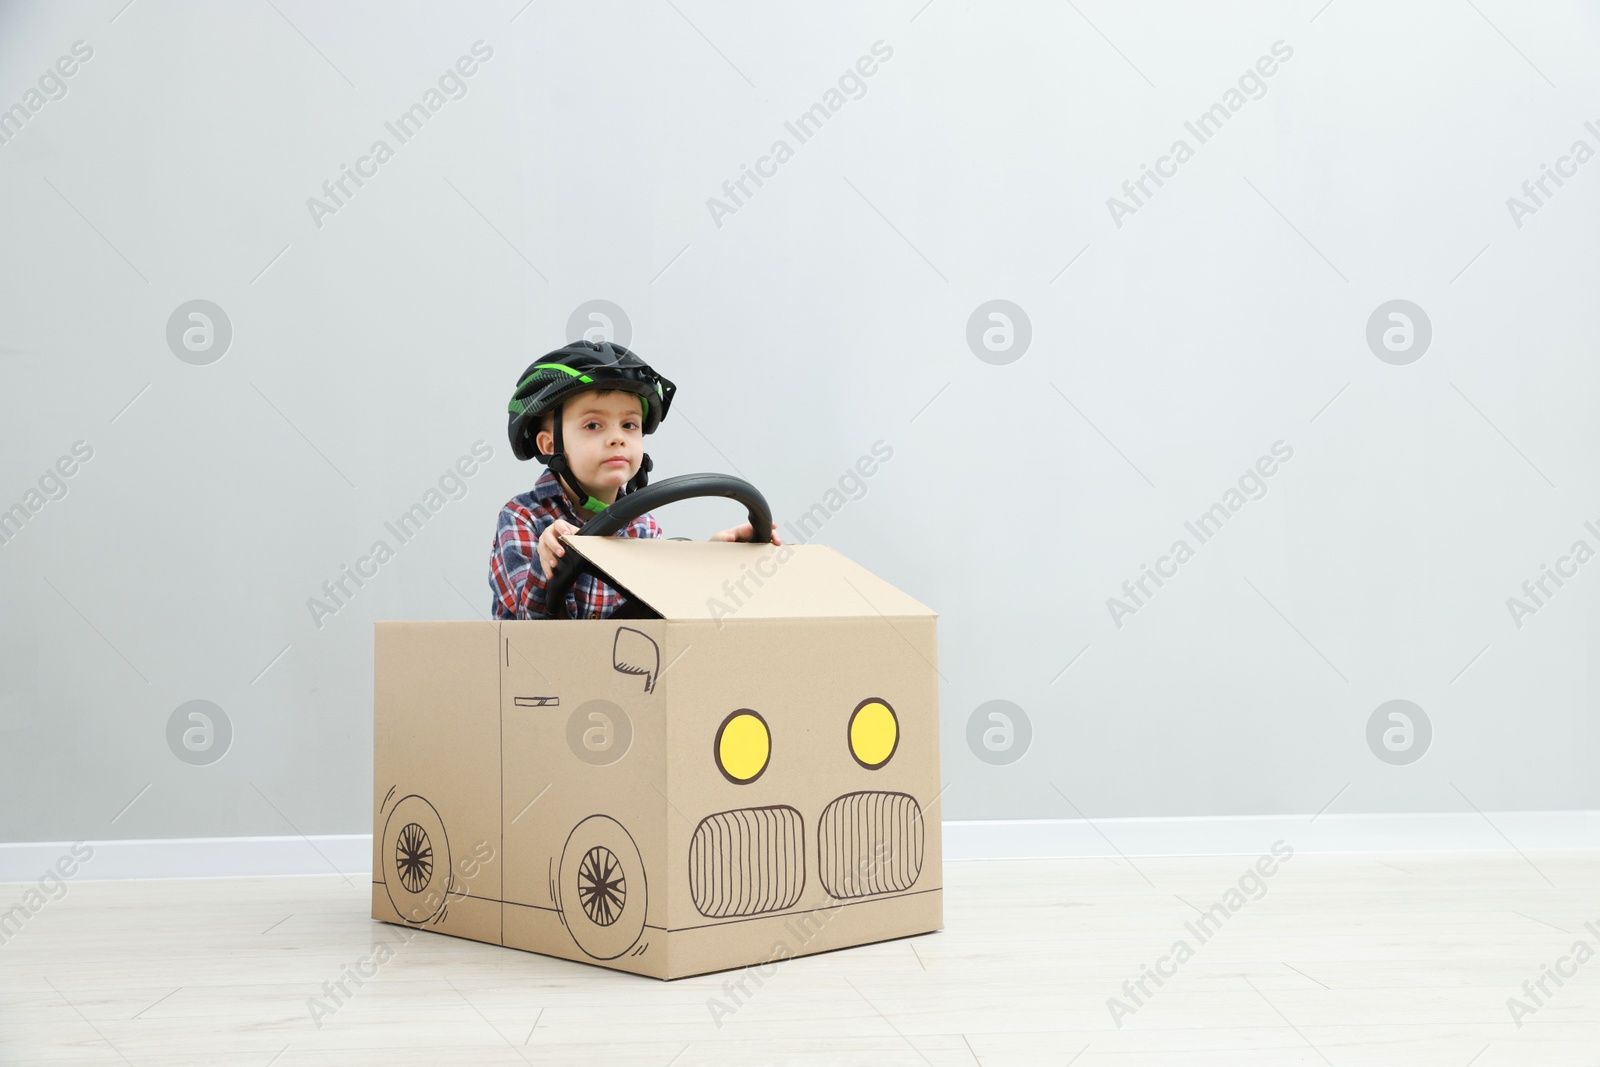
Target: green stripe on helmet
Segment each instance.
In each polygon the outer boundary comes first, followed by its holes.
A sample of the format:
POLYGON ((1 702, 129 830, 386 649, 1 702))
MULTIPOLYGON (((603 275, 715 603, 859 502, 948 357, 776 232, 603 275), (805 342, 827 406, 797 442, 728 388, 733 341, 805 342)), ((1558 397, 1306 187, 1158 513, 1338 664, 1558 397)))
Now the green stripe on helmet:
POLYGON ((508 406, 508 413, 520 415, 529 411, 529 405, 519 396, 529 385, 544 376, 539 372, 548 369, 559 370, 577 379, 582 383, 594 383, 593 378, 567 365, 556 363, 543 363, 535 365, 532 372, 518 383, 513 397, 508 406))
MULTIPOLYGON (((531 383, 542 376, 538 372, 547 369, 556 369, 576 378, 582 383, 591 384, 595 383, 595 379, 569 366, 558 363, 542 363, 534 365, 533 372, 517 384, 516 394, 520 394, 531 383)), ((508 405, 508 412, 512 414, 525 414, 529 409, 529 405, 515 394, 508 405)), ((647 422, 649 417, 649 397, 643 393, 638 393, 643 408, 642 415, 647 422)), ((657 381, 654 388, 658 396, 664 399, 664 394, 660 385, 657 381)))
POLYGON ((591 377, 568 366, 556 363, 544 363, 535 365, 531 373, 519 382, 516 388, 518 393, 541 376, 538 372, 547 368, 557 369, 577 378, 582 382, 588 383, 594 381, 591 377))
POLYGON ((561 370, 585 383, 594 381, 591 377, 575 369, 563 364, 555 363, 544 363, 535 365, 535 370, 546 368, 553 368, 561 370))

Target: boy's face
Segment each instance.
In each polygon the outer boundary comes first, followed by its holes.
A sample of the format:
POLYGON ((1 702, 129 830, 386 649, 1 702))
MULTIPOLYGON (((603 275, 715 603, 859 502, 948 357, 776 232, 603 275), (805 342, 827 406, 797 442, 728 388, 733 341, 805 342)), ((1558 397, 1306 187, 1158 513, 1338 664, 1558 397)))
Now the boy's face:
MULTIPOLYGON (((598 497, 612 503, 617 489, 626 484, 638 470, 643 457, 642 401, 638 395, 625 391, 598 392, 589 391, 574 395, 565 402, 563 414, 563 447, 577 478, 598 497)), ((538 435, 539 449, 547 454, 554 448, 553 429, 542 429, 538 435)), ((553 423, 553 413, 546 413, 546 425, 553 423)))

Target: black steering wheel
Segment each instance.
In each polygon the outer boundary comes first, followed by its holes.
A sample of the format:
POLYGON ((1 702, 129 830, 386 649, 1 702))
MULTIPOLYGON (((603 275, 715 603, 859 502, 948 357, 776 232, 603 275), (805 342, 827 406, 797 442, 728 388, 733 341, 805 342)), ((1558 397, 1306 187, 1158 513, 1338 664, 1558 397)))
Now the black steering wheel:
MULTIPOLYGON (((760 491, 747 481, 733 476, 713 473, 702 473, 671 477, 627 494, 585 523, 577 534, 581 536, 610 536, 621 530, 638 517, 658 507, 688 498, 720 496, 732 498, 746 508, 753 533, 752 542, 771 543, 773 525, 769 505, 760 491)), ((594 569, 578 552, 568 551, 558 561, 547 584, 546 603, 552 619, 566 619, 566 598, 580 574, 594 569)))

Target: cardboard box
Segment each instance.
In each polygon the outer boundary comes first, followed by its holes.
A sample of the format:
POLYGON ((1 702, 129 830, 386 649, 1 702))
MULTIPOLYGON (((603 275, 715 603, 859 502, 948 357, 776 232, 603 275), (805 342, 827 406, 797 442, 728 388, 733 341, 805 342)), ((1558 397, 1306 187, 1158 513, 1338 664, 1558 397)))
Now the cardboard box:
POLYGON ((385 622, 376 623, 373 919, 662 978, 675 978, 939 930, 942 920, 936 613, 829 548, 580 536, 566 540, 650 617, 579 621, 385 622))

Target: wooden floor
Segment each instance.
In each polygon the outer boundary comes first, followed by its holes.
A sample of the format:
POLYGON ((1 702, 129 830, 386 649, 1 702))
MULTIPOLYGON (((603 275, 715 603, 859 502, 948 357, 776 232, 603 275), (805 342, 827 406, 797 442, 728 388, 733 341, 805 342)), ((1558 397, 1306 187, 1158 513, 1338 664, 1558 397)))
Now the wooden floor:
MULTIPOLYGON (((1189 927, 1249 870, 1254 857, 947 863, 944 932, 788 961, 748 997, 729 995, 727 973, 667 983, 426 933, 405 942, 397 928, 370 922, 364 876, 72 883, 66 896, 43 906, 0 950, 0 1064, 130 1064, 169 1067, 556 1063, 619 1064, 1056 1065, 1138 1067, 1317 1064, 1559 1067, 1600 1064, 1600 958, 1562 965, 1577 974, 1523 993, 1580 940, 1600 951, 1600 853, 1295 855, 1203 943, 1189 927), (1194 952, 1137 1001, 1122 990, 1182 939, 1194 952), (382 944, 376 975, 337 1005, 322 988, 382 944), (1115 995, 1132 1011, 1114 1022, 1107 1000, 1115 995), (1519 1027, 1506 1002, 1513 996, 1527 1003, 1519 1027)), ((0 908, 21 899, 23 886, 3 885, 0 908)))

